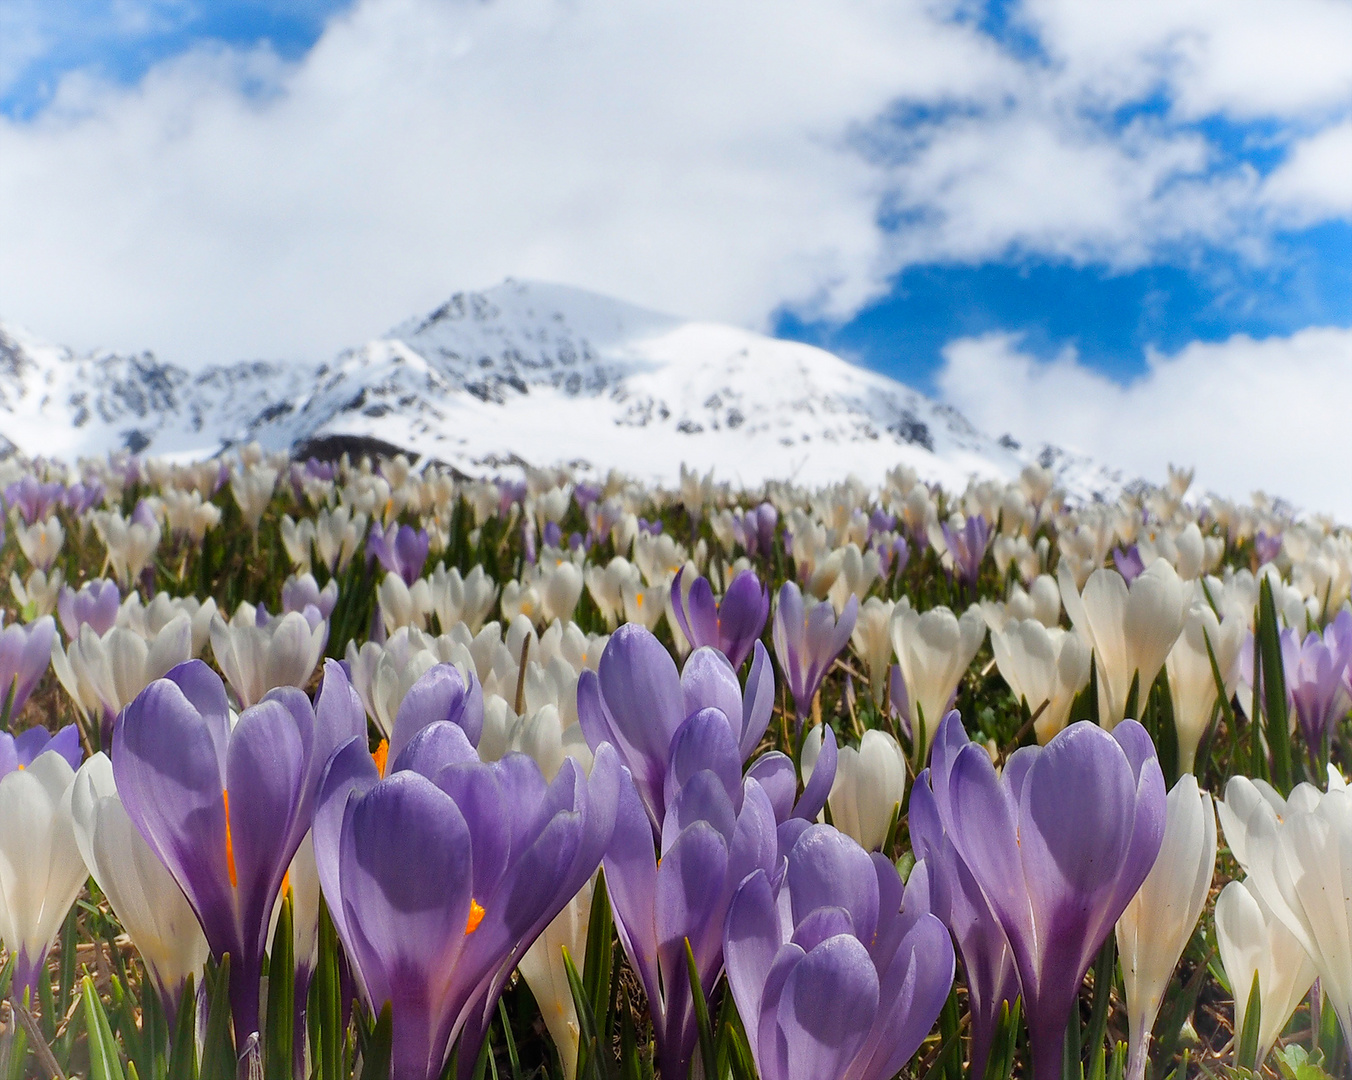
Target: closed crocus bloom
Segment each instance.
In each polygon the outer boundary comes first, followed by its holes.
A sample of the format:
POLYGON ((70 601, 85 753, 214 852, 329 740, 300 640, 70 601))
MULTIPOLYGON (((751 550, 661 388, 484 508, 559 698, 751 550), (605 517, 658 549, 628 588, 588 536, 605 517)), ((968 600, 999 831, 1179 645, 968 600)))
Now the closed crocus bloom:
POLYGON ((223 681, 201 661, 189 661, 150 685, 124 710, 115 728, 113 760, 117 790, 132 822, 181 887, 197 916, 215 959, 231 954, 230 993, 237 1047, 242 1051, 248 1037, 258 1030, 259 982, 272 912, 284 877, 310 824, 321 771, 335 745, 366 732, 361 705, 336 662, 328 662, 316 706, 298 689, 283 686, 240 714, 233 726, 223 681))
POLYGON ((1023 995, 1036 1080, 1059 1079, 1065 1028, 1084 976, 1106 938, 1148 874, 1158 855, 1165 827, 1164 781, 1149 735, 1136 721, 1124 721, 1111 734, 1088 722, 1073 723, 1043 747, 1021 747, 998 774, 985 747, 969 740, 956 713, 950 713, 939 728, 929 777, 938 820, 979 887, 1010 944, 1023 995))
POLYGON ((959 684, 980 647, 986 632, 984 620, 976 607, 970 608, 959 618, 947 607, 938 607, 921 614, 907 604, 894 610, 891 628, 892 639, 905 690, 906 706, 902 719, 911 737, 913 749, 912 757, 917 766, 922 766, 927 757, 929 744, 939 723, 952 705, 959 684))
POLYGON ((415 529, 411 526, 392 524, 385 530, 373 522, 367 540, 366 551, 367 561, 378 560, 383 568, 389 573, 398 575, 406 585, 412 586, 421 576, 428 553, 430 541, 426 530, 415 529))
POLYGON ((1138 703, 1142 703, 1183 628, 1190 591, 1167 561, 1157 560, 1131 583, 1130 589, 1118 571, 1103 569, 1090 574, 1081 595, 1068 569, 1059 570, 1062 601, 1076 631, 1082 635, 1092 648, 1097 669, 1099 721, 1110 731, 1124 717, 1131 684, 1139 674, 1138 703))
POLYGON ((361 736, 352 738, 331 757, 315 816, 315 849, 323 893, 358 982, 373 1012, 392 1004, 392 1080, 427 1080, 440 1075, 452 1045, 460 1038, 462 1077, 470 1074, 503 986, 523 954, 597 869, 614 829, 620 768, 610 747, 599 753, 590 780, 570 761, 548 786, 535 763, 518 753, 491 764, 481 763, 459 726, 435 721, 420 731, 381 779, 361 736))
POLYGON ((1281 812, 1256 786, 1237 784, 1238 776, 1227 786, 1226 803, 1230 815, 1223 815, 1226 837, 1238 861, 1245 865, 1255 892, 1304 949, 1314 963, 1322 989, 1337 1014, 1345 1037, 1352 1040, 1352 904, 1346 903, 1346 881, 1352 869, 1352 791, 1331 785, 1325 794, 1308 783, 1296 786, 1281 812))
POLYGON ((3 613, 0 613, 0 709, 12 697, 8 707, 10 715, 18 716, 50 663, 54 644, 57 648, 54 620, 48 614, 27 625, 15 623, 3 627, 3 613))
POLYGON ((328 632, 327 623, 321 621, 313 627, 302 613, 292 612, 258 625, 248 604, 243 604, 229 624, 218 615, 213 618, 210 633, 213 656, 244 709, 261 700, 268 691, 280 687, 304 687, 323 654, 328 632))
POLYGON ((887 692, 888 672, 893 653, 891 633, 891 620, 896 604, 892 601, 870 596, 861 606, 851 639, 855 651, 863 660, 869 675, 870 690, 876 706, 880 708, 887 692))
POLYGON ((1213 653, 1228 694, 1233 692, 1237 683, 1240 651, 1247 631, 1243 621, 1231 613, 1220 621, 1208 604, 1194 604, 1186 616, 1182 632, 1169 653, 1166 662, 1175 725, 1177 733, 1180 771, 1191 772, 1200 741, 1210 723, 1218 692, 1210 659, 1213 653))
POLYGON ((769 593, 752 570, 744 570, 735 577, 722 597, 715 600, 709 580, 699 576, 690 584, 688 593, 682 592, 681 583, 686 571, 682 568, 672 585, 673 608, 681 631, 693 647, 709 646, 722 651, 735 668, 739 669, 764 629, 770 606, 769 593))
POLYGON ((638 588, 639 571, 623 556, 615 556, 603 567, 595 566, 588 569, 585 575, 587 589, 606 623, 608 629, 613 630, 624 615, 625 605, 624 591, 626 585, 632 582, 638 588))
POLYGON ((1217 841, 1215 815, 1210 794, 1200 791, 1192 774, 1184 774, 1166 798, 1166 825, 1159 855, 1147 878, 1118 921, 1116 933, 1126 995, 1130 1037, 1130 1048, 1127 1075, 1130 1080, 1143 1080, 1151 1031, 1173 972, 1206 903, 1215 865, 1217 841))
POLYGON ((177 882, 142 838, 119 799, 111 762, 106 755, 98 752, 80 767, 69 795, 75 838, 86 867, 137 947, 169 1016, 174 1017, 186 977, 201 971, 209 951, 200 925, 177 882))
POLYGON ((13 992, 16 1001, 22 1002, 26 993, 36 1005, 48 952, 88 875, 72 827, 68 794, 76 774, 68 757, 75 733, 73 728, 49 742, 41 729, 24 744, 22 735, 0 749, 0 899, 0 939, 14 957, 13 992), (22 760, 32 750, 38 751, 27 763, 22 760))
POLYGON ((776 656, 795 702, 797 730, 801 730, 804 720, 811 710, 813 700, 829 668, 849 641, 857 617, 858 599, 851 595, 838 618, 830 603, 806 601, 796 583, 788 581, 779 589, 772 634, 776 656))
POLYGON ((704 708, 684 720, 671 743, 670 768, 664 778, 664 812, 659 826, 660 854, 654 851, 654 831, 638 790, 630 783, 621 784, 614 838, 605 859, 606 881, 621 942, 644 987, 652 1017, 657 1059, 663 1076, 687 1077, 698 1037, 685 948, 688 940, 704 995, 711 993, 723 967, 723 925, 737 886, 758 869, 770 875, 777 862, 776 817, 769 798, 754 776, 742 777, 740 752, 727 718, 716 708, 704 708))
POLYGON ((1065 727, 1075 696, 1089 683, 1091 656, 1089 648, 1077 634, 1057 628, 1049 629, 1036 619, 1030 618, 1008 624, 991 635, 994 657, 1000 673, 1016 696, 1025 702, 1031 713, 1041 712, 1033 723, 1037 741, 1044 745, 1065 727))
MULTIPOLYGON (((476 678, 471 674, 467 680, 453 664, 438 664, 430 668, 415 681, 400 703, 389 738, 387 752, 389 761, 393 762, 422 730, 433 724, 447 723, 460 727, 471 746, 477 746, 483 731, 483 695, 476 678)), ((339 667, 334 673, 335 680, 341 679, 346 686, 346 679, 339 667)), ((344 695, 334 700, 347 701, 344 695)))
POLYGON ((908 828, 918 862, 908 883, 908 896, 912 889, 926 892, 925 906, 949 929, 961 952, 971 1020, 969 1071, 970 1076, 984 1076, 1005 1003, 1013 1004, 1021 993, 1013 955, 1002 927, 980 887, 943 828, 927 769, 922 772, 914 785, 908 811, 908 828))
POLYGON ((121 594, 115 582, 103 579, 96 579, 84 583, 78 592, 68 586, 62 588, 58 599, 57 610, 63 630, 68 640, 75 640, 79 635, 81 626, 89 624, 97 635, 102 636, 116 624, 121 603, 121 594))
POLYGON ((739 755, 739 766, 753 754, 768 725, 773 707, 774 678, 764 646, 756 645, 744 692, 728 660, 718 651, 703 647, 690 655, 680 676, 669 653, 654 636, 635 624, 625 624, 610 637, 596 672, 582 671, 577 688, 578 716, 584 734, 594 753, 605 742, 613 745, 630 771, 655 833, 666 815, 666 787, 674 736, 688 716, 710 706, 719 710, 739 755))
POLYGON ((1352 665, 1352 611, 1343 610, 1323 633, 1309 632, 1301 642, 1293 630, 1282 632, 1283 662, 1288 693, 1312 763, 1326 756, 1325 747, 1333 729, 1347 714, 1352 704, 1352 691, 1347 683, 1352 665))
POLYGON ((588 881, 549 924, 520 960, 518 970, 531 988, 550 1036, 558 1052, 565 1080, 574 1080, 580 1039, 580 1029, 563 955, 565 949, 579 972, 585 963, 590 911, 593 900, 594 882, 588 881))
POLYGON ((788 852, 786 870, 776 883, 765 870, 757 870, 740 885, 727 916, 725 947, 729 986, 744 1022, 752 1054, 761 1080, 886 1080, 900 1072, 931 1030, 948 996, 954 969, 953 946, 943 925, 923 907, 923 891, 903 886, 893 866, 882 855, 869 855, 830 826, 804 824, 788 852))
POLYGON ((398 574, 391 572, 385 575, 377 589, 377 594, 380 616, 388 635, 403 627, 410 627, 420 630, 426 629, 427 621, 433 610, 432 594, 429 583, 424 579, 418 579, 410 587, 398 574))
POLYGON ((881 730, 871 729, 864 733, 858 748, 843 747, 839 750, 836 774, 829 798, 834 826, 869 851, 880 850, 885 841, 892 815, 904 798, 907 774, 905 755, 893 736, 881 730))
POLYGON ((1218 951, 1233 993, 1236 1053, 1238 1057, 1238 1035, 1244 1030, 1249 996, 1256 975, 1259 987, 1260 1015, 1255 1066, 1260 1066, 1318 975, 1315 966, 1298 940, 1264 903, 1250 879, 1228 882, 1215 903, 1215 920, 1218 951))
POLYGON ((52 516, 43 521, 38 521, 31 525, 16 524, 15 535, 21 550, 32 566, 43 571, 50 570, 61 550, 65 537, 65 532, 58 518, 52 516))
POLYGON ((279 473, 279 469, 265 463, 246 464, 231 470, 230 489, 244 521, 251 531, 256 531, 275 489, 279 473))
POLYGON ((498 592, 496 584, 478 564, 464 577, 454 566, 448 572, 442 563, 437 563, 430 580, 433 613, 437 616, 442 634, 448 633, 455 624, 464 623, 472 634, 478 633, 496 601, 498 592))
POLYGON ((314 548, 319 560, 332 572, 340 573, 345 570, 360 543, 366 529, 367 515, 360 512, 354 513, 347 505, 341 505, 331 510, 321 509, 315 518, 314 529, 314 548))

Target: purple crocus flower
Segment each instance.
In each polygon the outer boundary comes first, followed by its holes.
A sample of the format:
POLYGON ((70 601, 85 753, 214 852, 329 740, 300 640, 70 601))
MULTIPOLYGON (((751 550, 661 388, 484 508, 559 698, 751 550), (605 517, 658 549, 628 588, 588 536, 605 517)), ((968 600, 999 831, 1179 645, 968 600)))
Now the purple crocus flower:
POLYGON ((663 522, 659 519, 650 521, 642 517, 637 518, 639 531, 651 535, 660 535, 663 530, 663 522))
POLYGON ((1352 706, 1352 696, 1349 692, 1348 677, 1352 670, 1352 613, 1344 609, 1322 635, 1311 631, 1300 644, 1293 629, 1284 629, 1281 634, 1284 673, 1288 694, 1295 710, 1311 761, 1316 763, 1324 756, 1327 739, 1338 722, 1345 717, 1352 706))
POLYGON ((5 490, 5 499, 8 505, 16 509, 28 525, 40 520, 46 520, 61 501, 65 491, 61 483, 42 483, 31 474, 26 474, 17 481, 9 485, 5 490))
POLYGON ((122 598, 116 582, 105 579, 95 579, 84 583, 78 591, 68 586, 63 586, 58 597, 57 608, 63 630, 68 640, 73 641, 77 639, 82 625, 88 625, 100 638, 115 625, 122 598))
POLYGON ((983 514, 976 514, 967 517, 961 530, 956 530, 944 521, 940 526, 947 549, 953 560, 955 577, 970 590, 975 590, 982 563, 991 540, 990 527, 983 514))
POLYGON ((1069 725, 1045 746, 1018 749, 998 774, 984 746, 970 741, 956 712, 950 712, 939 728, 928 778, 939 823, 983 894, 1008 941, 1020 982, 1029 1029, 1034 1080, 1060 1080, 1063 1038, 1082 980, 1107 936, 1149 872, 1161 847, 1165 821, 1165 783, 1148 733, 1134 720, 1121 721, 1110 734, 1088 720, 1069 725))
POLYGON ((1117 547, 1113 549, 1113 555, 1114 567, 1122 576, 1129 586, 1145 569, 1144 562, 1137 545, 1133 544, 1126 548, 1117 547))
POLYGON ((366 721, 360 700, 337 664, 328 660, 316 705, 295 687, 280 687, 243 712, 232 728, 224 683, 207 665, 195 660, 174 667, 166 678, 154 681, 122 712, 115 727, 113 760, 118 792, 132 821, 184 891, 201 924, 214 958, 231 955, 230 994, 238 1050, 259 1027, 259 985, 271 914, 292 858, 310 825, 321 773, 333 749, 353 736, 365 737, 366 721))
POLYGON ((928 898, 927 908, 949 928, 962 955, 968 993, 971 1028, 968 1076, 983 1077, 1004 1004, 1013 1003, 1019 994, 1018 978, 1006 936, 975 880, 944 831, 930 783, 929 769, 922 772, 912 789, 908 817, 910 834, 916 857, 921 860, 908 883, 908 898, 911 888, 925 888, 928 898), (926 873, 917 877, 922 866, 926 873))
POLYGON ((598 751, 589 780, 570 758, 549 785, 532 759, 514 753, 493 764, 481 763, 459 725, 433 720, 401 752, 382 780, 360 735, 337 749, 326 769, 314 821, 314 840, 322 890, 360 988, 374 1012, 392 1003, 392 1080, 427 1080, 440 1075, 451 1047, 459 1036, 461 1076, 470 1075, 505 981, 527 949, 595 871, 611 841, 622 772, 612 748, 598 751))
POLYGON ((738 767, 751 756, 768 726, 773 708, 774 679, 766 651, 757 643, 744 694, 729 660, 712 648, 699 648, 690 655, 680 676, 670 654, 650 632, 637 623, 625 623, 610 637, 596 672, 584 671, 579 680, 577 694, 579 722, 593 752, 604 743, 612 744, 631 773, 655 835, 666 815, 668 774, 671 766, 674 738, 688 716, 705 708, 717 708, 738 752, 738 767))
POLYGON ((0 778, 20 768, 27 768, 42 752, 53 751, 59 753, 75 771, 79 771, 82 755, 77 728, 72 724, 64 727, 54 734, 40 726, 29 728, 17 736, 0 731, 0 778))
POLYGON ((619 938, 644 987, 652 1016, 657 1057, 663 1077, 687 1077, 698 1036, 685 947, 689 941, 703 994, 710 995, 723 967, 723 929, 732 897, 743 880, 758 870, 771 875, 778 861, 776 819, 769 798, 755 778, 741 776, 741 752, 725 715, 715 707, 697 711, 682 723, 671 744, 671 768, 665 776, 665 810, 660 825, 660 860, 654 850, 653 830, 638 788, 632 783, 621 784, 614 838, 605 860, 606 880, 619 938))
POLYGON ((542 541, 545 546, 556 548, 560 547, 562 539, 562 528, 557 522, 549 521, 546 522, 542 531, 542 541))
POLYGON ((55 623, 51 616, 44 616, 29 624, 11 623, 8 627, 3 626, 3 612, 0 612, 0 710, 4 707, 12 691, 13 696, 8 715, 12 718, 20 713, 51 661, 52 646, 55 635, 55 623))
POLYGON ((721 599, 715 600, 710 583, 703 576, 697 577, 690 587, 687 598, 680 587, 684 566, 672 582, 673 609, 682 632, 694 647, 708 646, 718 649, 728 658, 734 668, 739 670, 763 631, 769 612, 770 603, 769 592, 752 570, 745 570, 738 574, 721 599))
POLYGON ((1253 543, 1255 556, 1259 566, 1275 561, 1282 549, 1283 539, 1281 535, 1270 536, 1266 532, 1259 530, 1254 537, 1253 543))
POLYGON ((106 489, 100 481, 91 479, 87 482, 77 482, 66 489, 63 498, 64 503, 73 516, 80 517, 94 507, 103 502, 106 489))
POLYGON ((809 608, 796 582, 788 581, 780 589, 774 617, 772 635, 776 656, 795 703, 797 732, 801 733, 804 721, 811 709, 813 699, 832 663, 849 642, 857 618, 858 598, 851 595, 838 619, 829 602, 815 602, 809 608))
POLYGON ((339 591, 336 579, 331 579, 322 591, 313 576, 309 573, 289 578, 282 586, 281 605, 283 614, 295 611, 307 614, 307 619, 314 628, 318 621, 330 618, 338 600, 339 591), (307 609, 313 609, 313 613, 307 613, 307 609))
MULTIPOLYGON (((738 887, 726 921, 725 948, 728 979, 761 1080, 825 1078, 832 1080, 887 1080, 901 1071, 931 1030, 948 997, 954 974, 954 948, 942 923, 926 909, 923 889, 903 885, 895 868, 882 854, 870 854, 830 826, 803 824, 780 875, 757 869, 738 887)), ((912 882, 924 881, 923 862, 913 871, 912 882)))
POLYGON ((373 559, 378 561, 387 572, 398 574, 407 585, 413 585, 421 575, 429 551, 430 539, 426 529, 415 529, 411 526, 392 524, 382 531, 378 523, 373 523, 367 539, 366 554, 368 565, 373 559))

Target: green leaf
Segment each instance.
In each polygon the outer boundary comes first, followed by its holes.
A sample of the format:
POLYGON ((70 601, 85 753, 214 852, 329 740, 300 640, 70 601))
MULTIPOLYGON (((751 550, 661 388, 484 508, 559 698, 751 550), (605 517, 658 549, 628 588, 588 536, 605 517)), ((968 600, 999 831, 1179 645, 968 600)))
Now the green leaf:
MULTIPOLYGON (((1094 996, 1085 1044, 1089 1048, 1091 1068, 1097 1060, 1099 1072, 1095 1080, 1102 1080, 1103 1060, 1103 1051, 1117 956, 1115 934, 1110 932, 1096 959, 1094 967, 1094 996)), ((1075 1023, 1076 1019, 1073 1015, 1070 1023, 1075 1023)))
MULTIPOLYGON (((392 1005, 388 1000, 382 1008, 366 1044, 363 1055, 363 1063, 359 1080, 389 1080, 392 1054, 392 1005)), ((278 1073, 277 1076, 284 1077, 290 1073, 278 1073)))
POLYGON ((193 1080, 197 1072, 195 1031, 196 1025, 197 1002, 194 976, 190 974, 186 981, 178 1007, 169 1057, 167 1080, 193 1080))
POLYGON ((90 1063, 90 1080, 125 1080, 125 1075, 121 1065, 116 1044, 106 1012, 90 978, 86 976, 82 981, 81 995, 88 1038, 88 1048, 90 1063))
POLYGON ((1256 637, 1259 649, 1263 673, 1263 686, 1267 717, 1266 731, 1269 751, 1272 756, 1272 783, 1284 797, 1288 795, 1293 784, 1292 759, 1284 669, 1282 660, 1278 622, 1270 580, 1264 575, 1260 588, 1259 615, 1256 637))
POLYGON ((565 945, 562 949, 563 960, 579 1023, 579 1044, 575 1075, 580 1080, 602 1080, 600 1053, 596 1031, 594 1014, 583 984, 568 950, 565 945))
POLYGON ((1256 1070, 1260 1063, 1256 1061, 1261 1017, 1261 997, 1258 972, 1255 971, 1247 1003, 1243 1028, 1239 1040, 1236 1060, 1240 1067, 1256 1070))
POLYGON ((706 1080, 717 1077, 715 1049, 706 1000, 700 981, 698 970, 690 941, 686 937, 685 942, 686 963, 691 995, 695 1013, 699 1037, 699 1047, 706 1080))
POLYGON ((608 1039, 610 1028, 610 1015, 612 960, 612 915, 603 870, 599 870, 594 883, 583 969, 583 985, 592 1010, 598 1037, 608 1039))
POLYGON ((1124 1080, 1125 1076, 1128 1053, 1128 1044, 1120 1041, 1114 1045, 1111 1063, 1108 1073, 1108 1080, 1124 1080))
POLYGON ((293 898, 289 893, 283 900, 273 937, 268 970, 268 989, 265 1025, 264 1066, 267 1077, 285 1078, 290 1075, 293 1065, 295 971, 293 953, 293 898))
POLYGON ((211 977, 207 1026, 202 1048, 200 1080, 234 1080, 236 1069, 236 1057, 231 1036, 229 990, 230 956, 225 953, 215 974, 211 977))

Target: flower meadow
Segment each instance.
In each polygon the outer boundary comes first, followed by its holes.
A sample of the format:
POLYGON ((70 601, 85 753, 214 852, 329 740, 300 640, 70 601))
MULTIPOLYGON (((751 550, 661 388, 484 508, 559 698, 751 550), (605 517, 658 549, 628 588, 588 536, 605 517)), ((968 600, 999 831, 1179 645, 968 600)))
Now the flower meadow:
POLYGON ((78 463, 0 461, 5 514, 0 564, 11 594, 0 632, 0 1078, 88 1076, 97 1080, 374 1080, 753 1080, 1080 1080, 1347 1075, 1352 999, 1352 532, 1258 495, 1247 505, 1191 494, 1187 471, 1109 502, 1070 505, 1044 469, 944 492, 898 467, 878 490, 851 480, 818 491, 782 484, 746 492, 685 471, 677 490, 550 470, 487 481, 394 458, 303 462, 248 446, 212 462, 176 464, 124 455, 78 463))

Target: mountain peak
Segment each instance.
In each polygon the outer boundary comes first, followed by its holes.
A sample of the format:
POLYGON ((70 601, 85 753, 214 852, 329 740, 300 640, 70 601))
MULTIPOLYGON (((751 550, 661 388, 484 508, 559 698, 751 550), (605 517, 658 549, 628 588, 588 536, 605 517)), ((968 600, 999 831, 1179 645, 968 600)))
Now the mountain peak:
MULTIPOLYGON (((569 463, 601 474, 614 467, 648 481, 676 482, 682 463, 748 487, 775 478, 816 485, 854 475, 873 483, 899 463, 929 479, 960 488, 971 475, 1011 477, 1035 457, 1011 440, 995 440, 975 430, 960 414, 891 379, 807 344, 770 338, 739 327, 688 321, 569 286, 511 279, 488 290, 457 293, 435 309, 319 366, 254 362, 207 368, 195 374, 145 355, 133 358, 109 354, 80 357, 0 327, 0 431, 23 452, 70 457, 119 449, 201 458, 251 438, 278 450, 325 440, 347 446, 365 439, 445 462, 469 473, 496 473, 503 462, 569 463)), ((1071 493, 1086 497, 1117 486, 1121 479, 1057 450, 1048 455, 1071 493)))

